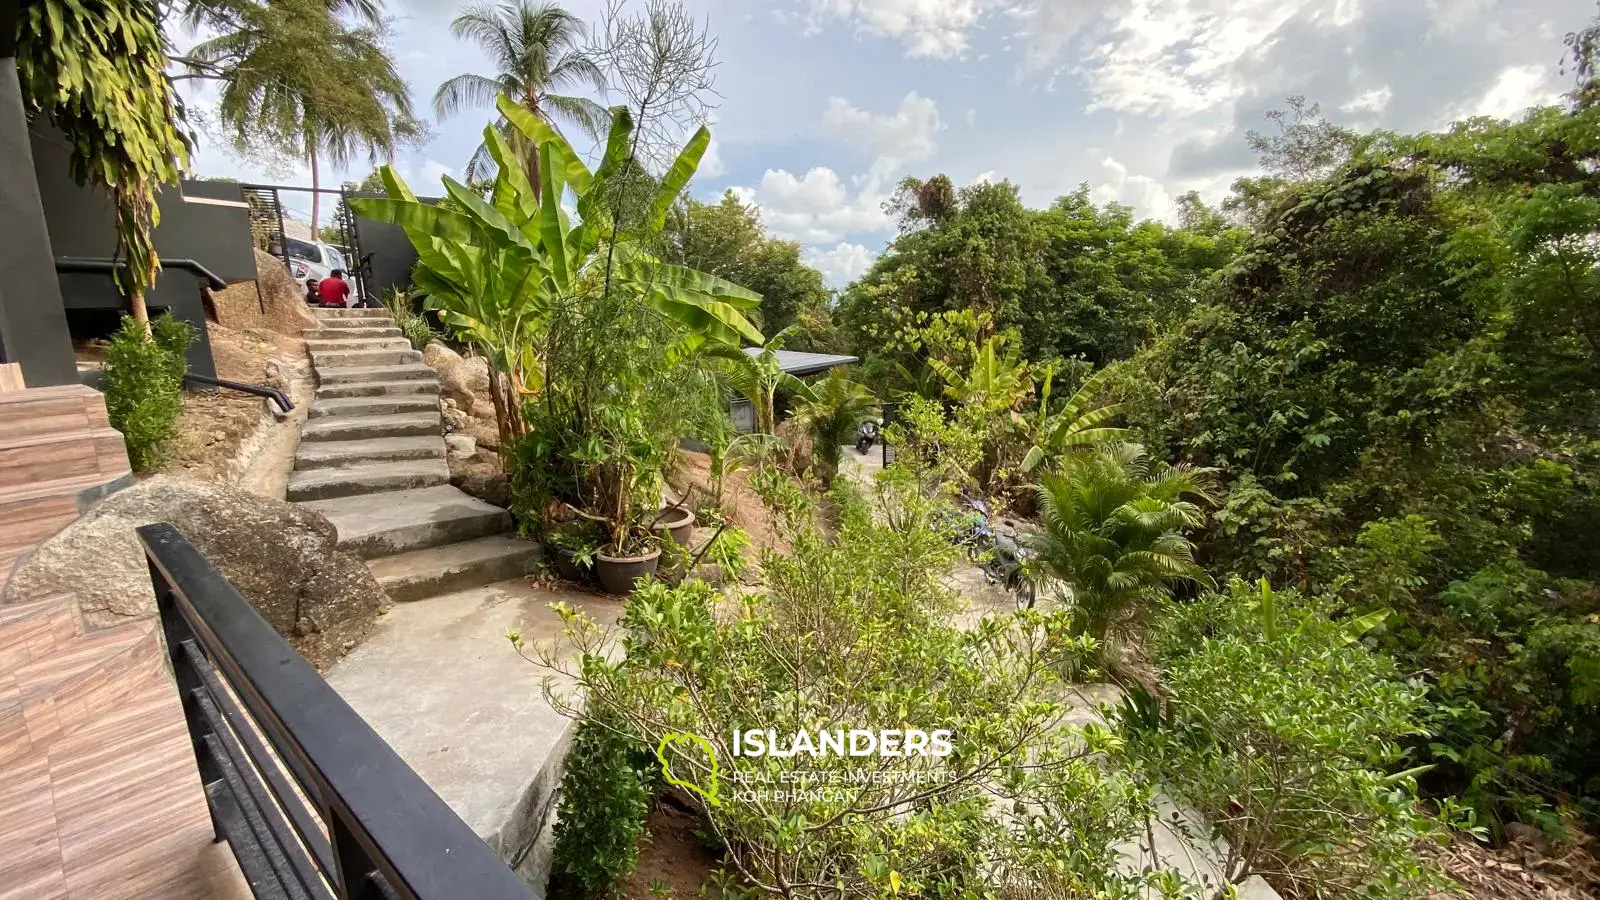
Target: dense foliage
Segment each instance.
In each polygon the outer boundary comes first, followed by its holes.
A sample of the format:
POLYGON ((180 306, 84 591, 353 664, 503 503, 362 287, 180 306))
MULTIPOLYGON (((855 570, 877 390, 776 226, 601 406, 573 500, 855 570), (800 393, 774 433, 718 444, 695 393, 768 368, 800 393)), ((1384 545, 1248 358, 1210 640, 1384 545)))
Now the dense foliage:
POLYGON ((1116 369, 1113 392, 1142 438, 1175 458, 1222 469, 1232 482, 1203 548, 1213 571, 1258 576, 1334 598, 1352 614, 1387 608, 1395 614, 1368 638, 1425 679, 1430 689, 1421 759, 1437 766, 1423 781, 1437 793, 1463 792, 1487 821, 1518 814, 1557 827, 1545 804, 1570 801, 1597 815, 1600 677, 1600 560, 1591 537, 1600 525, 1600 274, 1594 234, 1600 230, 1600 111, 1545 107, 1513 123, 1475 118, 1436 135, 1365 135, 1351 147, 1345 133, 1298 119, 1271 178, 1253 183, 1259 224, 1240 254, 1208 286, 1197 308, 1116 369), (1319 156, 1344 161, 1312 178, 1294 162, 1319 156))
POLYGON ((184 353, 195 339, 194 327, 167 314, 152 321, 148 338, 144 325, 131 316, 124 317, 120 328, 113 336, 107 349, 103 387, 110 424, 122 433, 132 467, 137 471, 147 470, 162 460, 182 408, 182 394, 187 364, 184 353))
POLYGON ((838 317, 850 344, 877 377, 889 380, 894 362, 910 365, 909 354, 884 353, 882 345, 904 326, 925 324, 918 318, 945 312, 975 313, 994 331, 1017 331, 1023 357, 1042 364, 1053 359, 1083 357, 1096 364, 1128 355, 1161 324, 1180 318, 1189 310, 1206 275, 1230 258, 1242 237, 1193 198, 1186 199, 1194 226, 1177 230, 1151 221, 1135 222, 1131 208, 1115 204, 1097 208, 1085 187, 1060 198, 1046 210, 1027 209, 1011 182, 979 183, 956 192, 943 175, 924 182, 909 178, 896 200, 903 230, 890 249, 840 297, 838 317))
POLYGON ((150 233, 159 220, 154 194, 164 184, 175 183, 188 160, 189 139, 180 126, 181 108, 164 73, 166 65, 157 4, 151 0, 91 0, 87 2, 48 1, 24 4, 17 19, 16 60, 22 95, 31 112, 45 115, 62 132, 72 150, 71 165, 75 180, 106 189, 115 201, 120 255, 131 263, 121 271, 119 282, 132 299, 135 318, 146 319, 143 298, 158 270, 150 233))

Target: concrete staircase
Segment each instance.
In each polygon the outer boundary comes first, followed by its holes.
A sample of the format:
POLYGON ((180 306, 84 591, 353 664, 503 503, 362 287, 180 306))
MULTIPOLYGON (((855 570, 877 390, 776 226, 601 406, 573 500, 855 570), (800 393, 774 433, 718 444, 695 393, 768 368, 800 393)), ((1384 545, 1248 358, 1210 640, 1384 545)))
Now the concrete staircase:
POLYGON ((378 581, 395 602, 417 600, 525 575, 538 560, 538 546, 507 534, 513 525, 508 513, 450 486, 436 376, 381 309, 317 309, 318 326, 305 332, 318 385, 287 487, 287 499, 322 513, 337 527, 340 547, 364 556, 378 581))

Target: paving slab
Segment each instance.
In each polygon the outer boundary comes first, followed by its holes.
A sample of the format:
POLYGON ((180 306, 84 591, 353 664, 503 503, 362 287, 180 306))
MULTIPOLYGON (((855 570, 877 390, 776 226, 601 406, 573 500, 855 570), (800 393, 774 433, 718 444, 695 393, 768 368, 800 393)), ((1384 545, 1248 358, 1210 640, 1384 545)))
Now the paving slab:
POLYGON ((407 380, 434 380, 437 376, 432 368, 419 362, 412 364, 368 366, 317 366, 316 371, 320 385, 330 385, 365 382, 389 382, 407 380))
POLYGON ((383 415, 347 415, 309 419, 302 429, 302 442, 357 440, 388 437, 425 436, 439 435, 442 430, 442 419, 439 410, 431 410, 383 415))
POLYGON ((408 602, 488 583, 521 577, 531 572, 541 556, 541 545, 508 535, 492 535, 486 537, 389 556, 371 561, 369 569, 393 602, 408 602))
POLYGON ((330 398, 314 401, 308 413, 311 419, 346 416, 390 415, 421 412, 438 412, 440 407, 438 396, 422 394, 406 395, 382 395, 369 397, 330 398))
MULTIPOLYGON (((523 857, 553 813, 554 799, 570 737, 571 722, 545 702, 540 682, 552 673, 520 657, 504 637, 506 629, 519 629, 529 644, 558 640, 563 626, 547 604, 562 600, 605 622, 613 624, 623 611, 621 600, 580 592, 548 590, 519 579, 393 607, 380 618, 371 636, 332 668, 327 680, 457 814, 509 863, 523 857)), ((558 691, 570 690, 570 683, 558 678, 552 683, 558 691)))
POLYGON ((315 396, 316 400, 363 397, 429 395, 437 397, 441 391, 437 380, 414 379, 412 380, 358 382, 331 385, 325 384, 316 389, 315 396))

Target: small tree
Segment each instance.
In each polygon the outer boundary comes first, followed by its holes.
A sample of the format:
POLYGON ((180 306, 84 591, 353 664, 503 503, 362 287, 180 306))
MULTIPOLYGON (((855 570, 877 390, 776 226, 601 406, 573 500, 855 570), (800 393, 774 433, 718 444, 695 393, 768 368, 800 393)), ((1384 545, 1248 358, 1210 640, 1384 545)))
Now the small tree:
POLYGON ((835 368, 825 379, 814 385, 809 393, 799 397, 791 419, 809 434, 812 442, 813 459, 824 484, 831 484, 839 469, 843 444, 850 442, 861 422, 876 413, 877 400, 866 388, 849 380, 843 369, 835 368))
POLYGON ((1169 467, 1151 461, 1142 446, 1125 443, 1105 446, 1090 454, 1065 458, 1058 472, 1045 475, 1037 491, 1041 514, 1041 530, 1023 537, 1035 557, 1030 564, 1036 576, 1054 580, 1070 592, 1057 598, 1072 605, 1073 632, 1103 641, 1114 632, 1125 630, 1140 613, 1169 596, 1174 581, 1209 579, 1193 558, 1194 547, 1184 534, 1203 525, 1205 513, 1192 499, 1211 501, 1209 472, 1181 466, 1169 467))

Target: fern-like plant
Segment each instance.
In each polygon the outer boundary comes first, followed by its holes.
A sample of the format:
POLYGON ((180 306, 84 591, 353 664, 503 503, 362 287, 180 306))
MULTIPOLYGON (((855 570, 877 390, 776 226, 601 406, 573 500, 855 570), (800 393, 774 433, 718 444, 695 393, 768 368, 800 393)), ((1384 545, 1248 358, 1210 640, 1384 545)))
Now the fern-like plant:
POLYGON ((1172 585, 1181 580, 1208 581, 1208 575, 1194 562, 1194 546, 1185 534, 1203 525, 1205 514, 1197 501, 1212 501, 1211 471, 1157 463, 1137 444, 1124 443, 1101 446, 1093 453, 1065 457, 1059 470, 1045 475, 1038 490, 1042 529, 1022 537, 1033 556, 1029 563, 1033 576, 1053 580, 1071 593, 1056 598, 1074 607, 1073 632, 1103 641, 1110 635, 1126 629, 1146 607, 1170 596, 1172 585))

